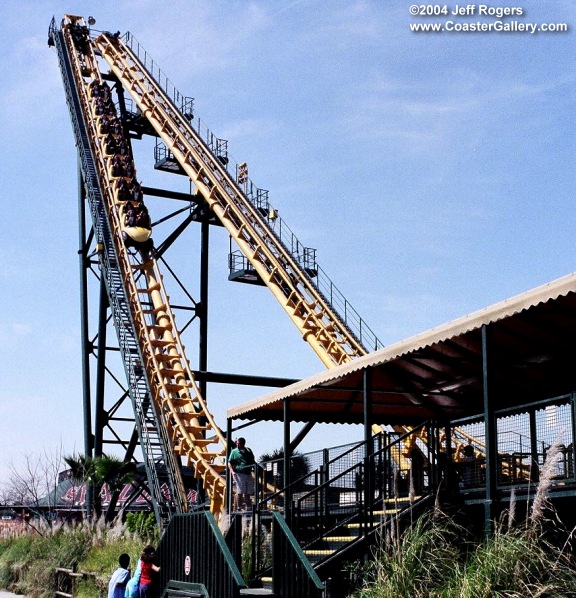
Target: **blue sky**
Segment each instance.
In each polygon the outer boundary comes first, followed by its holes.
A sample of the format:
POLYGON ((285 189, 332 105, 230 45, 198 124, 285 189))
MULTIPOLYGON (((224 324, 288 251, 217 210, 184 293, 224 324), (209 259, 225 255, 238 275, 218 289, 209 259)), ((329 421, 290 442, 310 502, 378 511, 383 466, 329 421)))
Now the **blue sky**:
MULTIPOLYGON (((79 2, 6 1, 2 9, 0 45, 0 115, 2 199, 0 277, 0 483, 11 463, 61 447, 66 454, 83 449, 80 359, 76 150, 54 49, 47 48, 47 29, 53 14, 58 20, 65 14, 94 15, 98 29, 133 33, 181 93, 195 97, 197 113, 219 137, 227 139, 233 159, 248 162, 253 183, 270 191, 270 200, 306 247, 316 247, 318 262, 386 345, 574 271, 575 98, 576 4, 571 0, 519 0, 520 22, 569 23, 569 33, 422 34, 410 32, 410 24, 427 21, 410 16, 408 0, 222 0, 79 2)), ((227 282, 228 238, 221 230, 212 231, 209 370, 299 378, 321 371, 323 366, 266 289, 227 282)), ((224 428, 226 408, 264 394, 267 390, 212 386, 207 397, 218 422, 224 428)), ((137 147, 137 168, 142 184, 186 191, 186 179, 154 172, 151 145, 137 147)), ((182 278, 195 288, 198 265, 198 230, 176 244, 172 258, 182 278)), ((281 445, 281 428, 268 424, 245 434, 257 455, 281 445)), ((348 440, 349 431, 321 431, 308 441, 307 449, 348 440)), ((187 348, 197 347, 193 330, 187 348)), ((196 368, 194 349, 187 355, 196 368)))

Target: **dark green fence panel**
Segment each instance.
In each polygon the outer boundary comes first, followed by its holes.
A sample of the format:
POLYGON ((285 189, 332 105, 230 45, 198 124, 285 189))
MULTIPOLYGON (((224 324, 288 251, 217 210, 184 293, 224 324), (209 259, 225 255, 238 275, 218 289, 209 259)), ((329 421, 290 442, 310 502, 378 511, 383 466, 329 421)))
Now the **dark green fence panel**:
POLYGON ((205 587, 211 598, 236 598, 240 596, 240 589, 247 587, 214 518, 208 511, 192 514, 184 514, 174 516, 159 545, 158 552, 160 569, 158 589, 161 594, 170 582, 179 582, 201 584, 205 587))
POLYGON ((228 529, 225 536, 225 540, 231 554, 239 569, 242 569, 242 516, 238 514, 230 516, 229 528, 228 529))
POLYGON ((274 595, 284 598, 320 598, 325 588, 301 549, 282 516, 277 513, 273 513, 273 583, 274 595))

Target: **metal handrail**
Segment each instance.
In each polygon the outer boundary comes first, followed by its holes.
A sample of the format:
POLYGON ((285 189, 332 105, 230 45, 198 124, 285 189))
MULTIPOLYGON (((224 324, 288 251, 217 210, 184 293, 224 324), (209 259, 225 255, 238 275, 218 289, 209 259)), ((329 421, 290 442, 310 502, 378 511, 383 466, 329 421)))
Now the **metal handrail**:
MULTIPOLYGON (((262 523, 279 514, 285 517, 293 535, 303 547, 309 547, 347 522, 358 521, 362 526, 362 538, 374 530, 373 513, 395 498, 391 490, 392 482, 386 476, 395 476, 398 470, 397 459, 393 453, 401 449, 409 436, 420 438, 422 429, 429 429, 427 422, 381 446, 376 436, 356 444, 340 455, 325 462, 319 467, 291 482, 289 487, 280 489, 266 496, 260 497, 259 490, 262 485, 258 468, 256 476, 256 492, 257 500, 252 515, 257 523, 252 528, 252 545, 256 546, 262 544, 261 531, 262 523), (328 477, 337 466, 339 461, 345 462, 355 450, 362 454, 355 463, 332 476, 328 477), (355 492, 355 501, 344 504, 330 502, 330 495, 334 491, 345 494, 355 492), (363 487, 368 471, 372 472, 372 483, 367 485, 373 490, 378 487, 379 493, 372 495, 363 487), (294 489, 303 485, 307 481, 307 489, 293 501, 290 497, 295 494, 294 489), (310 522, 313 518, 316 526, 314 533, 310 534, 310 522), (394 465, 378 467, 386 462, 394 465), (352 485, 345 480, 353 480, 352 485), (361 486, 355 485, 359 479, 361 486)), ((260 560, 260 553, 255 551, 252 565, 254 577, 266 575, 269 570, 269 564, 260 560)), ((406 507, 413 506, 413 502, 406 502, 406 507)), ((343 547, 336 552, 344 551, 347 547, 343 547)), ((324 563, 323 558, 315 564, 324 563)))
MULTIPOLYGON (((325 300, 339 315, 357 340, 368 352, 383 348, 383 344, 372 330, 316 261, 315 250, 311 250, 303 245, 291 229, 278 214, 276 210, 271 210, 268 201, 268 192, 256 187, 247 176, 245 181, 241 186, 244 197, 251 204, 258 209, 266 208, 264 218, 270 230, 288 253, 302 265, 310 281, 325 300), (263 207, 260 192, 264 192, 265 198, 263 207), (313 258, 310 257, 310 251, 314 252, 313 258)), ((127 31, 122 38, 124 42, 138 58, 166 95, 182 112, 190 98, 179 91, 158 66, 140 43, 131 33, 127 31)), ((192 126, 210 148, 213 144, 214 134, 207 127, 203 129, 201 119, 195 115, 194 122, 190 121, 192 126)), ((226 148, 226 160, 223 166, 235 176, 240 163, 234 162, 226 148)))
POLYGON ((320 597, 325 587, 307 559, 284 519, 278 514, 274 512, 272 529, 273 543, 273 590, 276 595, 294 598, 309 598, 320 597))

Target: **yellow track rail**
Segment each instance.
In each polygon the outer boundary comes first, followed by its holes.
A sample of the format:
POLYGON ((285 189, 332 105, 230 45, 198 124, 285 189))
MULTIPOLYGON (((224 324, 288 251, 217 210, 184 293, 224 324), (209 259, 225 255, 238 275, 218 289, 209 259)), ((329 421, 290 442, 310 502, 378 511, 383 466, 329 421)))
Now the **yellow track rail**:
MULTIPOLYGON (((69 26, 84 22, 78 17, 67 16, 64 21, 63 32, 73 67, 74 76, 98 172, 101 190, 129 302, 131 315, 141 351, 156 414, 170 437, 174 454, 186 460, 185 464, 194 468, 195 476, 201 480, 211 499, 211 511, 217 515, 224 509, 225 481, 222 474, 225 469, 226 443, 221 430, 216 424, 201 395, 189 366, 156 260, 148 255, 139 260, 137 254, 128 251, 122 238, 120 222, 119 207, 123 202, 118 201, 115 179, 112 175, 111 156, 107 155, 103 144, 104 136, 100 134, 94 100, 89 97, 89 84, 95 80, 102 82, 97 59, 92 51, 79 52, 73 42, 69 26)), ((183 512, 188 509, 186 493, 180 474, 174 482, 179 496, 175 498, 183 512)))
POLYGON ((306 276, 294 258, 279 242, 256 208, 247 200, 238 184, 212 154, 205 144, 128 46, 120 39, 102 33, 94 42, 96 47, 138 106, 142 113, 194 183, 206 201, 299 330, 304 340, 310 344, 327 368, 344 363, 365 353, 364 348, 350 333, 341 319, 306 276))
MULTIPOLYGON (((243 193, 241 186, 213 154, 134 53, 121 39, 104 32, 91 42, 91 47, 107 64, 183 169, 254 268, 326 367, 332 368, 366 354, 366 350, 303 271, 300 265, 274 234, 267 222, 243 193)), ((224 507, 225 488, 222 474, 226 453, 225 439, 209 413, 190 370, 155 259, 134 265, 121 240, 117 201, 111 169, 102 150, 102 143, 86 91, 91 79, 100 76, 95 55, 90 59, 77 54, 77 87, 82 90, 83 103, 92 135, 94 154, 98 157, 103 189, 116 246, 129 292, 131 308, 156 409, 172 441, 175 454, 185 458, 187 465, 193 465, 211 499, 211 510, 218 514, 224 507), (154 307, 143 309, 141 296, 154 307), (139 275, 147 284, 138 287, 139 275), (200 418, 207 418, 207 426, 200 425, 200 418)), ((415 441, 413 436, 398 457, 400 468, 409 468, 407 457, 415 441)), ((411 431, 411 427, 395 426, 395 431, 404 434, 411 431)), ((373 426, 375 433, 383 429, 379 426, 373 426)))

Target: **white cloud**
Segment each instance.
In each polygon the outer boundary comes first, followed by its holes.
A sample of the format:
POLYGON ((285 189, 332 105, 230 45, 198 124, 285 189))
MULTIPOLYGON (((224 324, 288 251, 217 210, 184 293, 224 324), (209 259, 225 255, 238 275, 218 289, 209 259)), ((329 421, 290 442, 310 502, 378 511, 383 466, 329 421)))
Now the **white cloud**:
POLYGON ((538 102, 545 102, 547 97, 554 96, 567 81, 567 77, 553 78, 548 81, 529 84, 523 81, 511 82, 497 75, 486 76, 474 71, 467 73, 455 73, 451 81, 439 86, 437 81, 427 79, 411 81, 381 74, 358 90, 347 99, 344 110, 346 116, 343 122, 347 135, 360 140, 376 142, 386 140, 394 141, 399 147, 412 153, 423 153, 436 152, 465 130, 467 135, 473 136, 477 131, 490 128, 495 122, 507 123, 522 110, 530 112, 530 118, 520 125, 527 128, 534 127, 546 114, 532 108, 538 102))
POLYGON ((228 123, 223 127, 222 132, 223 138, 233 141, 240 140, 246 143, 248 139, 256 140, 265 138, 274 134, 280 127, 279 123, 269 118, 253 119, 240 118, 228 123))

